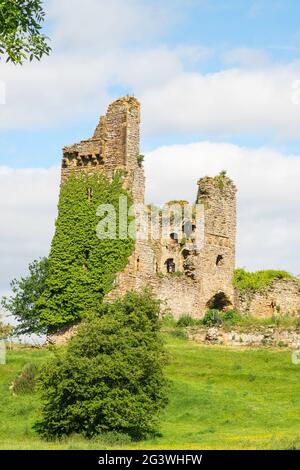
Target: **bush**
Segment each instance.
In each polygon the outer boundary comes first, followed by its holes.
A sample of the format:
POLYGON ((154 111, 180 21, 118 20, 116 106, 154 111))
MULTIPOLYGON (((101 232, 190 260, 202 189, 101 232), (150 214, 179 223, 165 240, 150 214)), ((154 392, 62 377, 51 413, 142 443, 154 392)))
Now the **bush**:
POLYGON ((268 270, 253 272, 248 272, 243 269, 236 269, 234 276, 233 283, 236 288, 241 291, 246 290, 261 290, 267 287, 271 284, 276 280, 283 279, 294 279, 289 273, 285 271, 275 270, 268 270))
POLYGON ((227 311, 222 314, 222 318, 223 322, 228 324, 230 325, 234 325, 238 324, 241 320, 241 317, 239 313, 235 310, 230 310, 228 311, 227 311))
POLYGON ((13 394, 19 395, 22 394, 26 394, 34 392, 35 387, 36 383, 36 377, 38 370, 37 365, 30 363, 25 365, 21 373, 13 382, 10 388, 13 394))
POLYGON ((0 320, 0 340, 6 339, 13 334, 13 328, 9 325, 7 325, 3 324, 0 320))
POLYGON ((183 315, 178 319, 177 324, 178 327, 186 327, 194 325, 198 323, 197 320, 193 319, 190 315, 183 315))
POLYGON ((222 324, 221 312, 219 310, 213 309, 209 309, 205 314, 202 320, 202 323, 207 326, 214 326, 222 324))
POLYGON ((159 414, 166 403, 167 383, 163 374, 163 367, 166 361, 166 357, 159 331, 159 303, 151 297, 146 291, 141 295, 134 293, 127 293, 124 298, 110 303, 102 303, 97 315, 91 316, 82 323, 76 336, 71 339, 65 351, 61 353, 46 366, 40 377, 40 386, 43 400, 42 419, 35 427, 44 438, 62 437, 76 432, 90 438, 110 431, 125 434, 135 439, 139 439, 155 431, 159 414))
POLYGON ((166 312, 162 317, 161 322, 161 326, 166 327, 175 327, 177 323, 173 316, 171 312, 166 312))

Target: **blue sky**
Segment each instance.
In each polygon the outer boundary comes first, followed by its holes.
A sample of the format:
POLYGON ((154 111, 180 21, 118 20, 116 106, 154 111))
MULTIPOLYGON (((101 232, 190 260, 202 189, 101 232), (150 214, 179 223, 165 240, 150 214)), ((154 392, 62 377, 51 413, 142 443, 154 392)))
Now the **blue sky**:
POLYGON ((161 203, 167 200, 181 198, 193 200, 196 192, 196 181, 199 177, 226 169, 238 186, 238 221, 237 264, 251 270, 270 268, 286 269, 296 274, 300 274, 300 219, 299 215, 300 181, 300 2, 295 0, 109 0, 45 0, 47 18, 44 31, 51 37, 51 57, 19 67, 0 62, 0 91, 5 84, 6 104, 0 104, 0 294, 9 290, 9 279, 25 274, 28 263, 33 259, 48 253, 53 233, 59 186, 59 167, 63 147, 91 136, 100 116, 112 100, 127 93, 136 95, 142 104, 142 131, 141 152, 146 154, 145 167, 147 184, 146 201, 161 203))
MULTIPOLYGON (((203 47, 203 58, 199 60, 182 57, 182 65, 185 72, 207 74, 223 71, 240 65, 240 59, 227 59, 232 51, 238 48, 247 49, 258 55, 264 56, 267 64, 285 64, 298 60, 300 45, 299 19, 300 15, 300 4, 297 0, 281 1, 257 1, 245 0, 241 1, 177 0, 161 2, 143 1, 136 2, 141 6, 151 7, 147 19, 150 26, 150 34, 126 37, 126 33, 122 38, 122 43, 110 52, 119 54, 123 50, 134 53, 156 48, 167 48, 171 50, 184 46, 203 47), (162 16, 161 24, 155 29, 156 18, 162 16)), ((104 85, 106 99, 101 101, 99 89, 99 105, 79 111, 61 120, 59 106, 55 109, 58 119, 53 118, 50 122, 40 122, 38 116, 32 121, 12 122, 0 130, 0 165, 8 165, 16 168, 57 165, 61 155, 61 146, 89 136, 105 103, 110 99, 122 94, 136 92, 134 85, 122 80, 117 71, 113 71, 111 80, 104 85)), ((142 138, 142 150, 146 152, 159 146, 171 143, 185 143, 209 138, 216 141, 225 140, 248 146, 268 145, 293 153, 297 152, 299 145, 299 136, 279 137, 273 129, 266 131, 262 134, 251 131, 235 133, 214 129, 208 132, 199 125, 197 131, 171 129, 158 134, 145 126, 142 138)), ((57 40, 57 23, 64 20, 55 9, 58 4, 49 0, 45 5, 50 11, 46 25, 47 34, 52 38, 53 50, 53 60, 72 54, 80 68, 84 54, 80 51, 76 54, 76 47, 72 48, 71 35, 64 41, 57 40)), ((40 100, 43 113, 54 113, 51 103, 40 100)), ((97 50, 99 62, 103 52, 100 36, 97 50)), ((7 81, 7 107, 11 96, 10 83, 7 81)), ((30 109, 30 100, 24 100, 23 106, 30 109)), ((6 65, 2 64, 0 70, 0 78, 6 65)), ((142 31, 144 17, 139 27, 142 31)), ((75 93, 69 99, 76 99, 75 93)), ((44 67, 42 63, 34 66, 44 67)))

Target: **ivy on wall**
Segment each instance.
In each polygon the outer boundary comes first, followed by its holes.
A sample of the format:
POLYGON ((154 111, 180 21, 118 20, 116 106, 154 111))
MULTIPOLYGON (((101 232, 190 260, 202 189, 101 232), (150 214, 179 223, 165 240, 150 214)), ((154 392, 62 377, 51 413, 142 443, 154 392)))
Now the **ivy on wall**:
MULTIPOLYGON (((119 196, 128 196, 128 208, 133 202, 128 194, 122 187, 122 176, 118 173, 110 183, 104 175, 99 174, 89 175, 84 174, 76 175, 72 173, 61 189, 55 233, 52 243, 49 259, 49 272, 44 293, 37 302, 41 317, 41 321, 50 331, 54 331, 64 325, 72 323, 82 318, 87 314, 97 309, 101 303, 105 294, 112 288, 116 274, 124 269, 128 262, 128 258, 133 251, 135 242, 132 238, 119 239, 119 196), (97 208, 102 204, 112 204, 116 212, 116 239, 99 239, 95 231, 101 219, 97 214, 97 208)), ((127 215, 127 224, 133 221, 127 215)))

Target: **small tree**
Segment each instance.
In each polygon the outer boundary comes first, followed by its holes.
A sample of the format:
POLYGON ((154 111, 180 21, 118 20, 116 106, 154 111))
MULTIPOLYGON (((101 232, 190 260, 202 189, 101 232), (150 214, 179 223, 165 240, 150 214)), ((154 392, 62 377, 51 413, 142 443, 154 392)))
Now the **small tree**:
POLYGON ((15 279, 10 284, 13 294, 9 297, 3 297, 0 304, 15 317, 20 322, 18 326, 16 327, 15 332, 20 334, 35 333, 47 333, 47 328, 40 322, 40 313, 36 303, 45 289, 45 283, 48 273, 48 259, 44 258, 33 261, 29 266, 29 276, 23 277, 19 280, 15 279))
POLYGON ((1 317, 0 319, 0 340, 7 339, 7 338, 12 335, 13 329, 10 325, 6 325, 1 322, 1 317))
POLYGON ((31 60, 35 59, 40 60, 43 55, 49 55, 51 49, 47 43, 47 37, 41 33, 41 25, 44 20, 45 14, 43 9, 41 0, 0 0, 0 60, 2 55, 7 55, 6 60, 18 64, 22 64, 24 60, 31 60))
POLYGON ((159 324, 158 320, 159 304, 146 292, 141 295, 134 293, 127 293, 125 297, 112 303, 103 303, 98 314, 83 321, 76 336, 71 339, 65 352, 61 353, 44 368, 40 379, 40 383, 44 405, 42 411, 42 421, 35 425, 40 434, 46 438, 54 438, 76 433, 80 433, 87 437, 111 431, 126 433, 133 438, 137 439, 155 431, 158 414, 166 403, 166 381, 163 374, 163 366, 166 359, 161 338, 158 333, 159 324))

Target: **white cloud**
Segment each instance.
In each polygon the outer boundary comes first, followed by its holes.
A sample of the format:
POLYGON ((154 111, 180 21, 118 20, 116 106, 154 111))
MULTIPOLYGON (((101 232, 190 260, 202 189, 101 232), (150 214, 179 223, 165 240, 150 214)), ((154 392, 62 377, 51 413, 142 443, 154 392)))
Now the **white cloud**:
POLYGON ((268 56, 265 51, 257 49, 248 48, 244 47, 240 47, 227 51, 224 55, 224 59, 225 63, 232 65, 236 65, 241 66, 248 68, 254 68, 263 67, 267 65, 270 65, 268 56))
POLYGON ((270 66, 260 69, 230 69, 210 74, 186 73, 176 76, 164 86, 150 88, 141 93, 144 112, 144 128, 146 132, 157 133, 173 132, 188 133, 198 133, 209 132, 224 135, 248 134, 263 135, 270 133, 278 138, 300 138, 300 132, 298 123, 300 116, 300 106, 294 105, 293 98, 295 91, 292 85, 300 75, 300 63, 296 62, 287 65, 270 66))
POLYGON ((15 170, 0 166, 0 208, 1 220, 0 243, 0 295, 8 291, 10 279, 25 274, 28 264, 34 259, 48 254, 50 244, 54 229, 54 220, 56 216, 56 210, 59 186, 59 168, 41 169, 29 169, 15 170))
POLYGON ((238 134, 265 135, 270 134, 276 138, 299 139, 300 129, 298 125, 300 114, 300 105, 295 105, 293 83, 300 79, 300 62, 296 61, 286 64, 273 64, 267 61, 264 53, 258 50, 246 48, 236 48, 225 53, 225 68, 213 73, 201 73, 202 62, 216 52, 200 44, 179 44, 173 47, 164 45, 164 31, 176 24, 176 9, 157 1, 148 2, 115 0, 109 2, 69 0, 49 0, 47 6, 53 49, 51 56, 38 63, 26 64, 22 67, 0 63, 0 79, 6 83, 7 104, 0 107, 0 125, 1 129, 26 127, 55 126, 74 121, 79 122, 88 115, 96 114, 107 105, 112 97, 111 88, 119 84, 124 92, 133 90, 143 103, 143 123, 145 134, 180 133, 207 133, 218 137, 238 134))
POLYGON ((46 8, 48 18, 53 25, 51 38, 55 48, 67 50, 76 50, 81 53, 95 57, 95 53, 99 57, 108 50, 135 44, 140 44, 150 39, 153 44, 156 36, 174 25, 176 14, 161 2, 155 0, 144 2, 137 0, 112 0, 108 1, 90 0, 80 1, 82 0, 48 0, 46 8))

